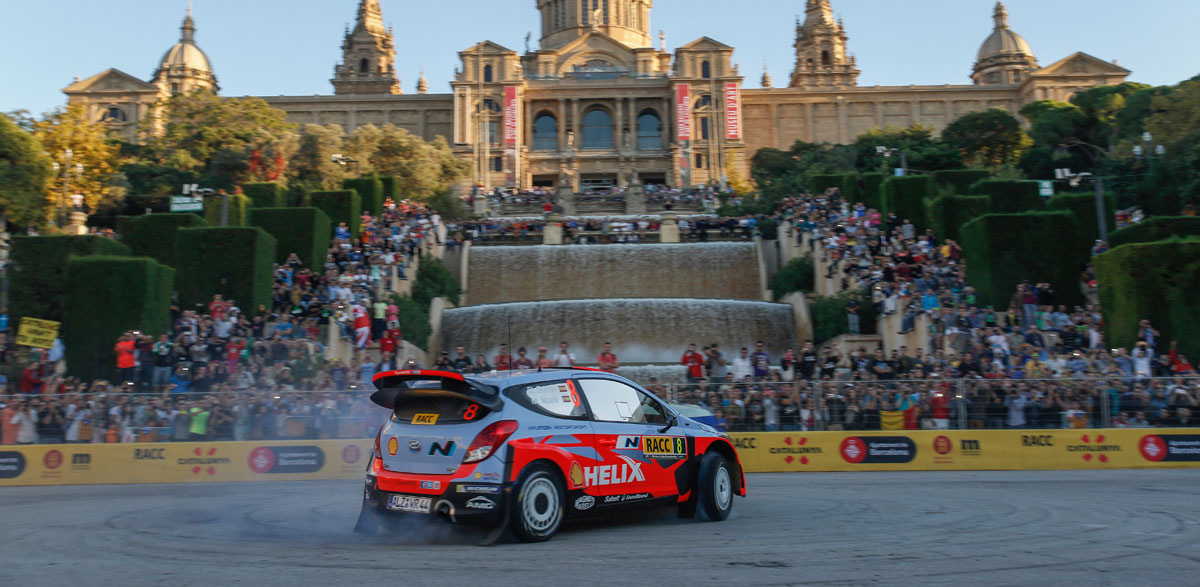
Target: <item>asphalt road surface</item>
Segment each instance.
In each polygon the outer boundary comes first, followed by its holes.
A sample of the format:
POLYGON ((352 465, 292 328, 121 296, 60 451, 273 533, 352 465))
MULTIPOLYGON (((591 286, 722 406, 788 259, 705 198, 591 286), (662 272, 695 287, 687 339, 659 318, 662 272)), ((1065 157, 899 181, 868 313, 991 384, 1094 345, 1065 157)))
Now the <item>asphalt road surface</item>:
POLYGON ((369 539, 351 533, 361 494, 359 482, 321 482, 0 488, 0 585, 225 585, 334 585, 595 584, 846 585, 1200 585, 1200 470, 964 472, 760 474, 749 477, 750 497, 736 500, 734 516, 723 524, 680 520, 664 509, 571 525, 549 543, 474 546, 484 532, 435 524, 402 536, 369 539))

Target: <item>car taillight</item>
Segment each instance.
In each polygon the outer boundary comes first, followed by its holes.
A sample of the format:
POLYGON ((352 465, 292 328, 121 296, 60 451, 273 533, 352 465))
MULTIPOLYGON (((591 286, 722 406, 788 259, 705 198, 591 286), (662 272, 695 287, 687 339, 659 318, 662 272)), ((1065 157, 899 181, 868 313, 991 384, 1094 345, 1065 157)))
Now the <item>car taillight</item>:
POLYGON ((479 462, 491 456, 519 427, 518 422, 511 420, 494 422, 488 426, 477 435, 470 445, 463 459, 463 464, 479 462))
POLYGON ((382 456, 381 445, 380 441, 383 428, 382 425, 379 431, 376 436, 374 443, 374 451, 373 458, 381 458, 382 456))

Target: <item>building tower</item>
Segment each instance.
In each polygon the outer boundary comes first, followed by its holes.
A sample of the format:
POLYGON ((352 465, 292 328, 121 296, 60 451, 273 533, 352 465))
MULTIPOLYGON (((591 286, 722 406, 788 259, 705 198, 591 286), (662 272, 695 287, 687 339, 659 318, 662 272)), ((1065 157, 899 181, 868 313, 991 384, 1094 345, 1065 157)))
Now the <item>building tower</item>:
POLYGON ((994 11, 994 30, 981 46, 973 70, 972 79, 976 85, 1018 84, 1027 77, 1029 72, 1039 68, 1036 59, 1029 45, 1023 37, 1010 29, 1008 25, 1008 14, 1003 2, 997 2, 994 11))
POLYGON ((186 15, 182 25, 180 41, 171 47, 163 56, 153 76, 151 83, 158 88, 162 96, 169 96, 187 93, 201 88, 216 93, 219 89, 218 83, 206 54, 195 43, 195 24, 192 17, 192 8, 189 2, 186 15))
POLYGON ((644 48, 653 46, 650 32, 650 13, 653 0, 537 0, 542 22, 541 49, 556 49, 594 29, 631 48, 644 48))
POLYGON ((355 28, 346 34, 343 44, 343 63, 335 67, 335 76, 332 80, 336 95, 351 94, 403 94, 394 70, 394 40, 392 31, 384 28, 381 9, 378 0, 360 0, 355 28))
POLYGON ((428 83, 422 66, 417 84, 417 94, 426 94, 428 91, 428 83))
POLYGON ((773 87, 772 80, 769 73, 768 65, 766 60, 764 60, 763 68, 763 72, 760 84, 762 88, 768 89, 773 87))
POLYGON ((829 0, 808 0, 805 19, 802 25, 797 21, 796 44, 796 62, 788 87, 830 87, 855 86, 859 72, 855 66, 855 59, 846 52, 847 37, 840 22, 835 22, 829 0))

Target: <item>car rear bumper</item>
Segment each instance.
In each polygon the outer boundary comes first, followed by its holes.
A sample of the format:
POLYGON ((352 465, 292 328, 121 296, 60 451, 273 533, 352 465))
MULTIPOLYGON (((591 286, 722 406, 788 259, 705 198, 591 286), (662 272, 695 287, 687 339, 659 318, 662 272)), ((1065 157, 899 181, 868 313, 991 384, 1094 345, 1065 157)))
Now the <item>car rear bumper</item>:
MULTIPOLYGON (((414 516, 435 518, 454 523, 470 525, 493 525, 500 522, 507 499, 508 488, 501 484, 473 482, 450 483, 444 492, 437 494, 425 494, 396 492, 380 489, 373 476, 368 476, 366 480, 363 507, 377 517, 395 517, 414 516), (389 507, 395 496, 429 500, 428 507, 418 511, 389 507)), ((397 500, 410 502, 415 500, 397 500)))

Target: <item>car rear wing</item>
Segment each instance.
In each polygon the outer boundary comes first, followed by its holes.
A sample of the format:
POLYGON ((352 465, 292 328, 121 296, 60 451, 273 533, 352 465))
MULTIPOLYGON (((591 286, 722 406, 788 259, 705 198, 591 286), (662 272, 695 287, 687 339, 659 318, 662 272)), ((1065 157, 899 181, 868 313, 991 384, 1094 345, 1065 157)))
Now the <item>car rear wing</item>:
POLYGON ((502 409, 503 402, 498 394, 467 380, 460 374, 452 371, 430 370, 396 370, 377 373, 373 378, 373 382, 378 390, 370 396, 372 402, 385 408, 394 410, 398 404, 409 398, 450 397, 479 404, 492 410, 502 409), (435 381, 439 384, 437 388, 413 387, 413 383, 419 381, 435 381))

